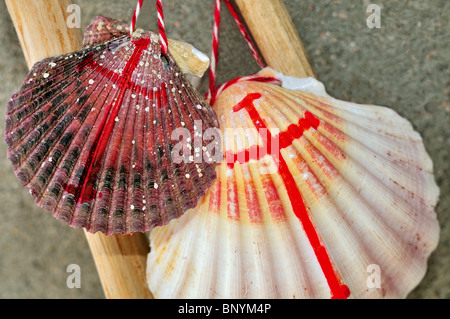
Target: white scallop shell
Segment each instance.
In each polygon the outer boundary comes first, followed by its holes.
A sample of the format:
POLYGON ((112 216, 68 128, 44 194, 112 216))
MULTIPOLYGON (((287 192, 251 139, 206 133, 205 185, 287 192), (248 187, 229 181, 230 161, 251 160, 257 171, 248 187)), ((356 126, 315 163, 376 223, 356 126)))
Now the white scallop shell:
MULTIPOLYGON (((156 228, 150 233, 151 251, 148 257, 147 279, 150 290, 157 298, 315 298, 346 297, 349 288, 350 298, 403 298, 419 283, 426 271, 427 259, 438 243, 439 227, 434 210, 439 192, 432 174, 432 163, 423 145, 420 135, 414 131, 410 123, 389 108, 340 101, 327 95, 322 84, 314 79, 296 79, 277 74, 283 86, 249 80, 240 81, 225 88, 219 95, 214 106, 219 118, 221 130, 231 127, 253 127, 255 122, 244 109, 232 111, 249 94, 260 93, 261 97, 253 101, 254 107, 273 136, 277 128, 284 132, 291 125, 297 125, 310 112, 321 124, 305 126, 301 137, 292 139, 280 152, 302 198, 306 213, 333 267, 327 273, 321 248, 312 245, 311 233, 289 196, 288 185, 279 170, 267 171, 267 163, 274 165, 275 161, 270 155, 257 159, 229 165, 226 158, 217 169, 218 177, 196 207, 166 226, 156 228)), ((223 140, 226 151, 240 151, 262 141, 257 132, 245 131, 223 140)), ((273 71, 266 69, 256 76, 276 75, 273 71)))

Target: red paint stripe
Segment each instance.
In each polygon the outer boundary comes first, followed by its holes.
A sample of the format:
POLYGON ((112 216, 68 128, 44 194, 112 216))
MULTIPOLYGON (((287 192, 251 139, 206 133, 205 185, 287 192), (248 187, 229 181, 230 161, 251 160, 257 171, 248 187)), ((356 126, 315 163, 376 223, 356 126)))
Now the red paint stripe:
POLYGON ((143 50, 147 49, 150 43, 150 39, 146 38, 142 38, 133 42, 135 48, 125 67, 119 83, 120 91, 116 101, 108 106, 109 110, 104 113, 108 115, 104 117, 101 127, 98 131, 93 144, 92 156, 89 157, 87 164, 80 179, 83 184, 75 187, 69 184, 66 190, 71 189, 75 196, 75 200, 80 204, 92 200, 96 193, 95 189, 96 185, 95 180, 98 173, 101 167, 101 159, 103 158, 104 152, 107 146, 115 124, 115 120, 119 112, 126 91, 129 87, 131 77, 138 64, 138 62, 142 54, 143 50))
POLYGON ((158 109, 161 109, 162 105, 161 100, 161 90, 159 89, 156 91, 154 91, 154 95, 156 103, 158 109))
POLYGON ((247 76, 243 77, 238 77, 231 80, 225 83, 218 88, 214 90, 213 90, 211 98, 210 102, 209 100, 210 105, 214 105, 216 99, 218 94, 226 89, 230 86, 238 82, 243 81, 250 81, 266 83, 280 83, 280 80, 274 77, 256 76, 247 76))
MULTIPOLYGON (((350 294, 349 288, 345 285, 341 284, 341 281, 334 269, 329 256, 324 246, 322 245, 318 235, 307 211, 300 192, 292 175, 289 170, 287 164, 281 154, 281 148, 278 148, 278 154, 270 154, 278 156, 279 163, 278 170, 283 180, 295 214, 302 224, 309 241, 315 253, 317 259, 321 267, 331 291, 332 298, 347 298, 350 294)), ((261 94, 257 93, 253 93, 248 95, 232 109, 236 112, 242 109, 246 109, 254 125, 259 130, 264 128, 267 132, 267 139, 266 143, 272 140, 271 134, 255 107, 253 101, 260 98, 261 94)), ((309 111, 305 116, 304 122, 299 124, 304 126, 299 127, 313 127, 317 128, 320 122, 309 111)), ((302 133, 302 130, 293 128, 293 135, 289 130, 283 133, 284 145, 288 145, 292 144, 294 137, 302 133)), ((271 147, 267 147, 267 151, 271 153, 271 147)), ((265 136, 261 135, 262 139, 265 136)))

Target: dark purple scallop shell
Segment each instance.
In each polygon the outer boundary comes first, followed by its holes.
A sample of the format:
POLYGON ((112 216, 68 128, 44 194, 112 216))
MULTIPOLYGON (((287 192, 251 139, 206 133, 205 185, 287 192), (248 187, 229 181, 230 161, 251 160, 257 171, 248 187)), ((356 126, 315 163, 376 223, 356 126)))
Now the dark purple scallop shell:
MULTIPOLYGON (((39 206, 52 212, 54 217, 76 228, 83 228, 92 233, 100 231, 108 235, 142 232, 167 223, 195 206, 215 178, 216 162, 208 157, 208 153, 202 152, 202 161, 173 161, 172 148, 180 141, 171 139, 172 132, 178 128, 188 129, 192 137, 210 128, 218 128, 217 116, 210 106, 190 83, 169 54, 162 57, 157 35, 146 31, 130 38, 125 23, 99 16, 87 29, 84 40, 85 48, 79 51, 42 60, 34 65, 19 91, 13 95, 7 107, 5 139, 8 145, 8 156, 22 185, 28 187, 32 196, 39 206)), ((208 141, 202 141, 202 150, 206 148, 208 141)))

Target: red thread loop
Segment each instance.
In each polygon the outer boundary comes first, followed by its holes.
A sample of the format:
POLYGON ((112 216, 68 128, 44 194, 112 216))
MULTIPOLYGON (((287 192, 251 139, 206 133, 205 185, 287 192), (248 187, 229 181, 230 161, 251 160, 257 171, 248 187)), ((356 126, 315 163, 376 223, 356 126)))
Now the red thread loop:
MULTIPOLYGON (((216 68, 219 57, 219 34, 220 20, 221 0, 215 0, 214 19, 213 35, 212 48, 212 54, 210 67, 209 74, 209 89, 206 97, 211 105, 213 105, 219 90, 216 86, 216 68)), ((263 61, 258 52, 250 36, 236 11, 233 7, 230 0, 223 0, 233 17, 241 33, 248 44, 249 47, 255 60, 259 65, 262 69, 266 66, 263 61)))

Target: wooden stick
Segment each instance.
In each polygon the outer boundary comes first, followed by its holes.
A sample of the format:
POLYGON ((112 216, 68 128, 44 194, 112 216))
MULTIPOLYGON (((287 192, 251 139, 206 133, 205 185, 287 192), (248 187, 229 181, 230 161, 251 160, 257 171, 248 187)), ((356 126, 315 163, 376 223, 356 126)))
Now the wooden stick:
POLYGON ((82 44, 82 37, 81 30, 76 28, 69 29, 66 25, 68 15, 66 11, 71 2, 70 0, 52 1, 45 1, 17 0, 19 1, 6 0, 7 7, 15 27, 29 68, 36 62, 44 58, 70 52, 81 48, 82 44))
POLYGON ((282 0, 235 0, 246 23, 254 39, 268 66, 287 75, 299 77, 316 77, 299 35, 287 10, 282 0))
MULTIPOLYGON (((43 58, 79 50, 82 45, 82 39, 81 30, 76 28, 68 28, 66 22, 68 17, 67 8, 72 2, 68 0, 6 0, 7 7, 13 21, 25 56, 29 67, 43 58)), ((137 233, 131 236, 106 236, 100 233, 94 235, 86 233, 86 237, 93 255, 105 294, 107 298, 151 298, 152 296, 148 289, 145 272, 147 255, 149 251, 149 243, 145 234, 137 233)))
POLYGON ((132 235, 122 235, 106 236, 101 233, 92 234, 85 231, 87 239, 95 261, 106 297, 110 299, 149 299, 153 297, 148 288, 146 277, 146 262, 149 251, 149 244, 148 239, 144 233, 136 233, 132 235))

